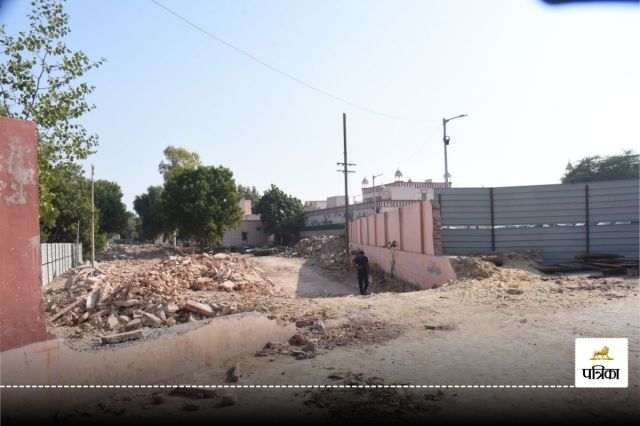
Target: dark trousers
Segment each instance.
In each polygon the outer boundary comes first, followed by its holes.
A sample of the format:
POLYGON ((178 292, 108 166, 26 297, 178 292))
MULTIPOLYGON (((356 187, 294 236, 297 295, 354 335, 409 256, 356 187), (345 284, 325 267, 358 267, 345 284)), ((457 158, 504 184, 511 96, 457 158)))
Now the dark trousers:
POLYGON ((361 295, 365 295, 369 284, 368 270, 359 270, 357 271, 358 275, 358 281, 360 293, 361 295))

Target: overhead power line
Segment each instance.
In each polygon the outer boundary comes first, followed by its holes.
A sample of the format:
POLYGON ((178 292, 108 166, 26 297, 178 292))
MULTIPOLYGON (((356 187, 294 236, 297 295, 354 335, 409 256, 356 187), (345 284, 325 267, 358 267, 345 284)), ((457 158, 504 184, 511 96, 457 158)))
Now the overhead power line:
POLYGON ((396 120, 421 123, 433 121, 432 120, 414 119, 389 114, 372 109, 352 102, 306 82, 264 61, 250 53, 234 45, 215 35, 198 25, 161 3, 155 0, 150 0, 155 4, 182 21, 187 25, 226 46, 249 58, 255 62, 301 85, 320 94, 350 106, 372 114, 396 120))

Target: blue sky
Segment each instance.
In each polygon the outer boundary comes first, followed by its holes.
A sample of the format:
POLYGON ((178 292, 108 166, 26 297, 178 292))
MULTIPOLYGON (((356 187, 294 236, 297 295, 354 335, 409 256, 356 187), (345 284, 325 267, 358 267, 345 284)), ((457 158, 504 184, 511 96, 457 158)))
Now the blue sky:
MULTIPOLYGON (((158 1, 212 33, 276 67, 330 93, 379 112, 427 122, 393 120, 356 109, 307 89, 192 29, 148 0, 67 0, 72 31, 67 44, 96 58, 105 57, 108 63, 86 77, 96 88, 90 99, 98 107, 81 121, 101 138, 97 153, 89 160, 96 165, 97 177, 119 182, 129 209, 135 196, 163 180, 156 169, 167 144, 181 146, 199 153, 204 163, 232 168, 237 182, 264 190, 273 184, 305 201, 343 193, 343 178, 335 163, 342 160, 342 112, 348 113, 349 161, 358 164, 350 178, 350 195, 359 195, 362 177, 383 173, 382 181, 389 181, 398 166, 408 179, 443 181, 442 118, 465 113, 470 116, 449 123, 449 168, 454 186, 499 186, 558 183, 568 161, 596 154, 607 155, 638 148, 640 137, 640 9, 637 4, 588 4, 550 7, 537 0, 437 1, 380 0, 158 1)), ((3 2, 0 18, 11 33, 25 28, 29 1, 3 2)))

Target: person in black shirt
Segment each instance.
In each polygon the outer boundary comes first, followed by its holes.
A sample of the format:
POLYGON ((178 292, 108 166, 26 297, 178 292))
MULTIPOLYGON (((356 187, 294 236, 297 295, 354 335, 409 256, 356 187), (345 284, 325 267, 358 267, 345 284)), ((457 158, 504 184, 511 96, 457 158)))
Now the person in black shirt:
POLYGON ((368 259, 364 254, 364 253, 361 249, 356 256, 353 261, 356 266, 358 277, 359 290, 361 295, 365 295, 369 284, 369 263, 368 259))

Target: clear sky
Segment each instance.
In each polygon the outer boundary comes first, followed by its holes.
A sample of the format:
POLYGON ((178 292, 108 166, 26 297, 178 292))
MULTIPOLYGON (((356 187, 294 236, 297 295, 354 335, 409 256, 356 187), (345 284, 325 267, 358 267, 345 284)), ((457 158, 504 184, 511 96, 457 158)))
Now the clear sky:
MULTIPOLYGON (((350 0, 158 1, 215 35, 307 83, 369 109, 424 122, 394 120, 353 108, 299 85, 197 31, 148 0, 68 0, 67 5, 72 31, 67 44, 96 58, 105 57, 108 63, 86 77, 96 88, 90 99, 98 107, 81 121, 101 141, 92 159, 98 177, 120 183, 129 209, 135 196, 163 181, 157 170, 165 146, 176 145, 198 152, 206 165, 223 165, 233 170, 236 182, 263 190, 273 184, 305 201, 344 193, 342 176, 335 163, 342 160, 342 113, 347 112, 349 161, 358 165, 350 176, 350 195, 359 195, 362 177, 383 173, 382 181, 391 181, 398 166, 406 179, 443 181, 442 118, 466 113, 470 116, 449 123, 449 169, 454 186, 499 186, 558 183, 567 163, 589 155, 609 155, 640 146, 640 9, 637 4, 592 3, 551 7, 537 0, 350 0)), ((3 1, 0 16, 10 33, 26 27, 29 1, 3 1)))

